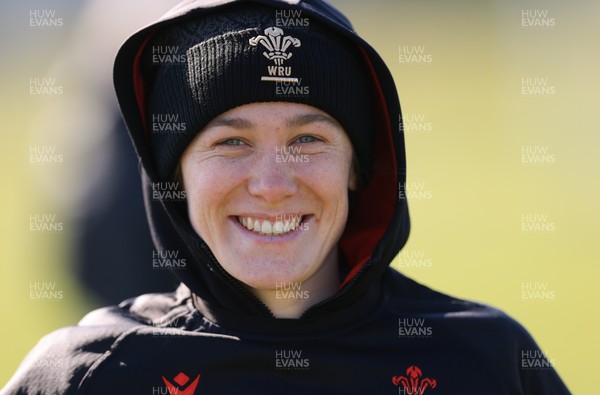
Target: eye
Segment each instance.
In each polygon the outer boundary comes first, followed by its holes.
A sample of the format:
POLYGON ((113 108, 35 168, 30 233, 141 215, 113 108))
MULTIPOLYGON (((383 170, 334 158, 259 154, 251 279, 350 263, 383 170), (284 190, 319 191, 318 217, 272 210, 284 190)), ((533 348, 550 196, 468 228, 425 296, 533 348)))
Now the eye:
POLYGON ((220 141, 216 144, 218 145, 227 146, 241 146, 246 144, 244 141, 238 138, 231 138, 220 141))
POLYGON ((311 143, 315 142, 322 141, 322 140, 314 136, 310 135, 302 135, 296 139, 296 142, 305 144, 306 143, 311 143))

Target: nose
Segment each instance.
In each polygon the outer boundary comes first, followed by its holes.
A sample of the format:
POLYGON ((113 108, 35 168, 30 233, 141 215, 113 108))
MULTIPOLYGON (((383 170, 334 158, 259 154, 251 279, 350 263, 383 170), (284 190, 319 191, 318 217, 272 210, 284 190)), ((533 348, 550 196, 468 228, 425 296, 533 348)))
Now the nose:
POLYGON ((250 171, 251 176, 248 183, 248 190, 251 195, 259 197, 270 204, 275 204, 280 202, 286 198, 294 195, 298 189, 297 181, 294 176, 293 163, 282 161, 276 148, 261 151, 256 153, 256 158, 250 171))

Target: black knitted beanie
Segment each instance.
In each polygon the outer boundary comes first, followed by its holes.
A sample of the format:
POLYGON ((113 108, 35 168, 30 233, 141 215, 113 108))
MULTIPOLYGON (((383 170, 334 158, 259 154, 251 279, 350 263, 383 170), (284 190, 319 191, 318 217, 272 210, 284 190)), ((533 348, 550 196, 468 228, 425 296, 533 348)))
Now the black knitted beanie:
POLYGON ((254 4, 239 3, 206 15, 194 16, 175 25, 163 28, 154 34, 144 50, 142 57, 142 71, 149 93, 147 104, 147 122, 155 164, 160 179, 166 181, 172 179, 183 151, 196 135, 216 116, 241 105, 258 102, 290 102, 311 105, 324 111, 336 119, 347 133, 353 146, 363 183, 368 176, 373 160, 373 140, 375 123, 373 116, 369 75, 356 45, 329 30, 313 19, 289 10, 277 9, 254 4))

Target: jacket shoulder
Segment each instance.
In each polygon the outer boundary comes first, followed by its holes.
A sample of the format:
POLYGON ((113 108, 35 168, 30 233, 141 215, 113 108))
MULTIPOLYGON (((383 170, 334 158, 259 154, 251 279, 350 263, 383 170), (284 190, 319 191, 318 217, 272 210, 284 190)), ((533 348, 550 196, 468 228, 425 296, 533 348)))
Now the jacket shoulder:
POLYGON ((414 317, 422 320, 432 327, 433 334, 440 342, 474 360, 504 383, 510 383, 515 387, 510 389, 517 393, 570 394, 554 368, 553 363, 539 347, 529 332, 516 320, 501 310, 481 303, 456 298, 431 289, 391 269, 385 279, 389 303, 388 312, 400 319, 404 317, 414 317))
POLYGON ((114 326, 100 326, 88 327, 76 326, 59 329, 43 337, 24 359, 14 375, 0 393, 4 395, 13 394, 75 394, 89 369, 107 353, 116 340, 127 328, 114 326))
POLYGON ((189 313, 188 299, 190 292, 185 289, 180 289, 176 292, 172 293, 142 295, 125 301, 118 305, 100 308, 89 313, 75 326, 59 329, 43 337, 25 358, 7 385, 0 391, 0 395, 17 394, 76 394, 89 374, 112 354, 113 350, 117 348, 120 340, 146 327, 171 327, 178 318, 189 313))
POLYGON ((516 354, 516 348, 537 347, 531 335, 521 324, 500 309, 481 303, 457 298, 431 289, 394 271, 386 279, 388 284, 389 312, 400 317, 405 316, 421 317, 439 328, 439 332, 449 341, 464 343, 465 349, 483 350, 492 349, 499 356, 510 350, 516 354))
POLYGON ((501 310, 482 303, 458 298, 432 289, 409 278, 390 268, 384 279, 389 305, 392 310, 400 311, 404 314, 426 314, 433 318, 438 316, 446 319, 459 321, 468 320, 472 325, 475 320, 487 321, 511 327, 516 330, 524 330, 517 322, 501 310))

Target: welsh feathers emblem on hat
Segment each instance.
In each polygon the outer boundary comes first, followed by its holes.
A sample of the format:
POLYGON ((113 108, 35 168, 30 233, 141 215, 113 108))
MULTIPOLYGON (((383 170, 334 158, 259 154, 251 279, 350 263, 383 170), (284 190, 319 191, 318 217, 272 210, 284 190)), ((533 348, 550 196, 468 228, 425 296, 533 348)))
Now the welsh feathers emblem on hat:
POLYGON ((264 35, 259 35, 249 39, 250 46, 258 46, 260 43, 268 51, 262 52, 266 58, 273 61, 275 65, 271 65, 267 67, 268 75, 261 77, 261 81, 265 81, 291 83, 299 83, 299 78, 291 77, 292 69, 290 66, 282 66, 284 61, 288 60, 292 57, 292 53, 286 52, 290 46, 296 47, 300 47, 301 43, 299 39, 289 36, 284 35, 283 30, 277 27, 270 27, 264 30, 264 35))
POLYGON ((295 47, 300 47, 301 43, 299 39, 289 36, 284 36, 283 30, 277 27, 270 27, 264 30, 264 35, 259 35, 250 39, 249 42, 251 46, 258 46, 259 42, 269 51, 262 54, 271 61, 272 59, 277 66, 281 66, 284 60, 291 59, 292 53, 285 53, 291 44, 295 47))

